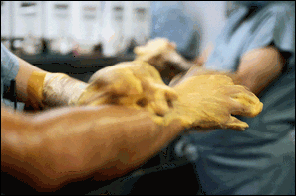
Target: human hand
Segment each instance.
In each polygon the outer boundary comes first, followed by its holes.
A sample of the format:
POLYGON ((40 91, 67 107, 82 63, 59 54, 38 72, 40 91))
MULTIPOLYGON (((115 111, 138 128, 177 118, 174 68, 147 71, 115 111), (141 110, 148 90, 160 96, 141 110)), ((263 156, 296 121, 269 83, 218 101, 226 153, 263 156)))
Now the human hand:
POLYGON ((235 85, 229 77, 221 75, 204 75, 188 77, 183 79, 175 86, 173 90, 163 84, 156 69, 142 62, 129 62, 106 68, 101 70, 94 74, 90 80, 90 84, 79 99, 77 105, 94 105, 113 104, 129 106, 140 109, 144 108, 154 115, 154 119, 158 124, 169 125, 172 120, 177 119, 182 121, 182 126, 186 127, 199 126, 199 129, 212 129, 217 128, 243 130, 249 126, 230 115, 238 115, 254 117, 262 111, 262 104, 256 96, 243 86, 235 85))
POLYGON ((170 78, 177 74, 181 72, 186 71, 193 65, 185 60, 181 55, 176 52, 176 44, 171 42, 165 38, 155 38, 155 39, 148 41, 148 43, 147 44, 143 46, 139 46, 134 49, 134 51, 137 56, 136 55, 136 60, 138 60, 146 62, 158 69, 158 70, 163 77, 166 74, 170 78))
POLYGON ((176 92, 171 88, 164 84, 157 70, 152 66, 144 62, 133 61, 133 62, 121 63, 117 65, 104 68, 95 73, 89 80, 89 85, 80 97, 76 105, 91 105, 93 106, 107 104, 113 104, 129 106, 140 109, 141 108, 146 108, 150 113, 155 114, 155 119, 161 121, 161 116, 164 116, 169 110, 170 103, 177 98, 176 92))
POLYGON ((258 98, 245 87, 238 85, 234 85, 232 79, 224 75, 206 75, 208 74, 202 75, 186 77, 181 80, 173 87, 178 94, 178 99, 172 103, 174 110, 173 112, 166 116, 166 121, 170 121, 171 118, 175 118, 177 115, 182 121, 184 126, 189 127, 195 127, 199 129, 228 129, 243 130, 249 126, 245 123, 230 115, 236 115, 253 117, 259 114, 262 110, 263 105, 258 98))

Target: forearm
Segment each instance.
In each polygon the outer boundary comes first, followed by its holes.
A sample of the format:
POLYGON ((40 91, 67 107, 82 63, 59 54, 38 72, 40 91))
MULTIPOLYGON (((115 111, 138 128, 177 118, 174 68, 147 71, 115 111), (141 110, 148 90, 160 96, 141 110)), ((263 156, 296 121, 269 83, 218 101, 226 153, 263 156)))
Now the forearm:
POLYGON ((270 46, 265 48, 255 49, 250 51, 243 55, 240 61, 238 68, 235 72, 225 72, 212 70, 208 70, 204 68, 200 67, 195 67, 189 70, 185 77, 193 75, 212 74, 222 74, 226 75, 231 78, 236 85, 242 85, 248 88, 252 92, 256 95, 258 95, 274 80, 280 75, 285 63, 285 60, 281 54, 276 48, 270 46))
POLYGON ((40 108, 58 107, 72 105, 79 97, 85 89, 87 87, 87 83, 85 83, 76 79, 72 78, 65 74, 61 73, 37 72, 33 72, 28 82, 28 93, 31 103, 34 108, 40 108))
POLYGON ((184 78, 201 75, 225 75, 229 77, 233 80, 234 84, 239 85, 246 85, 245 81, 244 81, 242 76, 236 72, 231 72, 221 71, 206 69, 205 67, 199 66, 192 66, 186 73, 182 73, 173 78, 170 84, 170 86, 174 86, 178 83, 184 78))
POLYGON ((51 73, 34 66, 27 62, 17 57, 19 63, 19 70, 16 78, 17 96, 20 101, 27 103, 27 105, 30 105, 36 110, 43 108, 71 105, 81 94, 88 84, 73 78, 72 78, 65 74, 61 73, 51 73))
POLYGON ((45 145, 57 160, 64 165, 56 165, 56 171, 64 172, 71 171, 99 171, 103 180, 105 175, 114 175, 119 174, 140 165, 141 163, 163 147, 168 142, 174 138, 182 129, 177 123, 174 128, 163 131, 163 127, 157 126, 152 120, 150 114, 145 112, 127 108, 122 106, 101 106, 97 107, 86 107, 76 108, 74 112, 71 108, 48 112, 53 117, 44 119, 46 114, 38 116, 35 120, 41 128, 45 125, 51 128, 46 132, 46 140, 45 145), (108 171, 104 171, 104 168, 109 168, 114 166, 112 173, 108 171), (64 154, 59 153, 64 151, 64 154))
POLYGON ((16 91, 18 100, 22 102, 27 102, 28 100, 28 82, 31 75, 34 71, 49 73, 47 72, 35 66, 34 66, 23 60, 18 57, 15 57, 18 59, 19 65, 19 69, 18 73, 16 77, 16 91))
POLYGON ((177 135, 183 129, 177 126, 172 129, 165 132, 160 132, 161 127, 156 127, 147 113, 127 109, 123 107, 104 106, 97 108, 88 108, 84 107, 78 108, 66 108, 49 111, 31 118, 30 123, 24 124, 15 123, 26 129, 9 128, 6 117, 1 116, 1 163, 3 170, 11 173, 18 172, 18 177, 26 178, 30 185, 44 191, 56 188, 67 182, 80 180, 95 175, 96 180, 104 180, 114 178, 122 175, 137 167, 177 135))
POLYGON ((1 171, 6 172, 16 177, 25 181, 32 186, 36 185, 38 186, 42 184, 44 185, 50 182, 49 174, 53 172, 50 171, 44 172, 44 165, 36 164, 36 158, 39 159, 39 151, 37 154, 37 150, 41 150, 42 142, 44 138, 42 133, 36 130, 32 118, 21 113, 15 112, 4 107, 1 107, 1 171))
POLYGON ((123 133, 128 131, 128 127, 119 125, 115 112, 113 116, 106 119, 108 108, 96 109, 105 114, 100 115, 94 108, 90 109, 82 108, 76 110, 64 108, 50 111, 33 117, 29 120, 31 124, 22 122, 21 118, 25 116, 16 113, 17 118, 4 111, 4 116, 1 115, 1 160, 2 170, 11 174, 18 173, 17 177, 25 179, 33 187, 41 191, 47 191, 58 188, 64 183, 74 180, 79 180, 84 177, 89 177, 94 172, 98 172, 102 180, 115 177, 121 173, 124 173, 123 167, 129 167, 129 165, 124 165, 120 163, 126 158, 118 156, 121 150, 124 155, 130 149, 122 147, 126 140, 123 136, 123 133), (110 171, 106 168, 112 168, 110 171))

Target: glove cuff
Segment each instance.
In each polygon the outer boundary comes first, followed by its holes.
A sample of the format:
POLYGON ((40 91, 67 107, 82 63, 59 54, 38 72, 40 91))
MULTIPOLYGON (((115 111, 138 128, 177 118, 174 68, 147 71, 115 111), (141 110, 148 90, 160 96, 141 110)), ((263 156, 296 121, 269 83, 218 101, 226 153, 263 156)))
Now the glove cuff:
POLYGON ((74 105, 80 96, 87 86, 87 83, 77 80, 65 74, 61 73, 52 73, 40 72, 34 71, 29 79, 28 86, 28 94, 30 103, 36 110, 49 107, 57 107, 61 106, 74 105))
POLYGON ((34 71, 31 75, 28 81, 27 94, 28 92, 28 101, 29 101, 31 106, 36 110, 43 108, 45 106, 42 104, 43 96, 43 89, 44 81, 46 74, 45 72, 40 72, 34 71))
POLYGON ((82 93, 86 88, 87 87, 87 83, 82 82, 67 75, 62 73, 47 73, 45 79, 44 78, 43 97, 43 104, 52 107, 74 105, 82 93))

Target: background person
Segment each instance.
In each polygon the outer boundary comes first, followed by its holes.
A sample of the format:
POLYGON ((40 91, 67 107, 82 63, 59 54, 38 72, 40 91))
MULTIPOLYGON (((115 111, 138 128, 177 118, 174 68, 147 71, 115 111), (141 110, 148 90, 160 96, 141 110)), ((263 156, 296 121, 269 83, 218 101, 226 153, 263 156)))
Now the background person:
MULTIPOLYGON (((193 133, 184 135, 182 140, 175 147, 177 154, 186 156, 194 165, 196 174, 199 179, 202 191, 206 194, 234 194, 253 194, 257 195, 264 194, 295 194, 295 146, 289 137, 290 132, 295 129, 295 2, 242 1, 236 3, 241 6, 230 15, 224 28, 221 33, 213 43, 208 44, 207 48, 197 60, 197 64, 206 68, 221 71, 232 71, 235 83, 245 85, 260 98, 264 105, 262 113, 253 119, 239 118, 249 123, 250 127, 245 132, 235 132, 218 130, 206 133, 193 133)), ((191 68, 183 78, 204 73, 197 68, 191 68)))

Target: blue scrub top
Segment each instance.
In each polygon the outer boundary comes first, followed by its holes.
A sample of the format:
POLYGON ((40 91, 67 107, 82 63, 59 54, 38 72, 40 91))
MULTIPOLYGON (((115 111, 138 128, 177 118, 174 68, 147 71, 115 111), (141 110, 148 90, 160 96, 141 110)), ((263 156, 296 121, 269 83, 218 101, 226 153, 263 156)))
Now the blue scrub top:
POLYGON ((192 16, 187 13, 184 10, 183 2, 179 1, 152 1, 151 5, 152 25, 150 39, 153 39, 159 37, 164 37, 171 41, 176 43, 177 47, 177 51, 187 59, 194 59, 198 52, 200 37, 199 31, 200 29, 196 21, 192 20, 192 16))
MULTIPOLYGON (((236 71, 238 67, 241 57, 249 51, 272 45, 282 53, 287 62, 281 75, 274 81, 258 96, 264 105, 262 113, 254 118, 237 117, 248 124, 249 128, 245 131, 219 130, 207 133, 195 133, 183 136, 182 142, 186 145, 184 153, 194 163, 196 172, 200 180, 202 190, 207 194, 295 194, 295 146, 289 137, 289 132, 295 128, 295 4, 291 2, 274 2, 257 10, 245 20, 249 8, 241 7, 229 17, 225 27, 215 41, 213 51, 206 62, 205 67, 218 70, 236 71)), ((180 150, 176 147, 177 153, 182 154, 180 150)))

